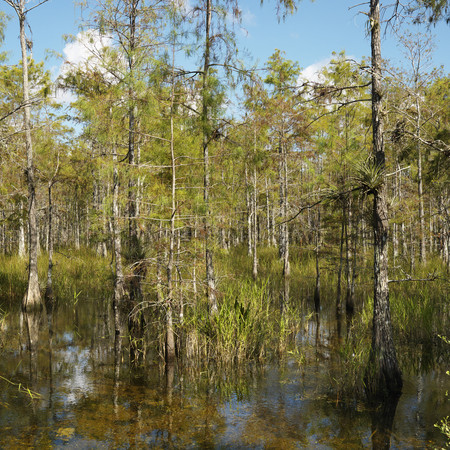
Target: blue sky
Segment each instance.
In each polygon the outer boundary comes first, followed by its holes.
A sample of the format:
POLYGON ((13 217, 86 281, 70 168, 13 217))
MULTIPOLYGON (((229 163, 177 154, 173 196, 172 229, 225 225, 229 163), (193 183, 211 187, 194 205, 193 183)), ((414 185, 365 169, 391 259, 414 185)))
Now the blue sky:
MULTIPOLYGON (((238 31, 240 49, 246 49, 250 55, 262 65, 273 52, 277 48, 285 51, 288 58, 299 62, 300 67, 317 66, 329 59, 333 51, 339 52, 344 49, 348 55, 357 59, 370 54, 370 44, 365 35, 366 16, 358 12, 367 10, 367 4, 350 9, 352 5, 360 3, 354 0, 317 0, 313 2, 306 0, 300 2, 297 13, 283 21, 278 21, 275 1, 266 1, 260 7, 260 0, 241 0, 240 5, 243 12, 243 25, 247 31, 238 31)), ((65 34, 77 34, 80 17, 80 13, 71 0, 50 0, 29 13, 29 23, 31 27, 34 46, 33 51, 34 58, 39 61, 46 57, 46 49, 62 53, 65 43, 62 37, 65 34)), ((435 43, 434 66, 444 65, 444 70, 448 73, 450 69, 450 25, 440 24, 430 31, 436 36, 435 43)), ((19 57, 18 22, 10 7, 1 0, 0 8, 11 16, 2 49, 10 52, 9 63, 16 63, 19 57)), ((382 45, 383 57, 391 59, 394 63, 399 61, 399 50, 392 34, 387 33, 382 45)), ((51 57, 46 63, 47 67, 56 73, 61 62, 51 57)), ((32 0, 29 5, 35 5, 39 0, 32 0)), ((415 25, 412 30, 420 30, 415 25)))

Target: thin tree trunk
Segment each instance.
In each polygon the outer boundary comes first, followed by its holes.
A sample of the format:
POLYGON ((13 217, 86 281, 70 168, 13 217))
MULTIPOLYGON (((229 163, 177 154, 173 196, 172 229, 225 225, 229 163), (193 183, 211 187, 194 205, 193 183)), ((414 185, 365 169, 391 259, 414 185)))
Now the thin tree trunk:
POLYGON ((289 231, 288 224, 286 223, 288 211, 288 178, 287 155, 287 150, 281 141, 279 149, 280 157, 279 169, 280 197, 279 201, 280 205, 280 216, 282 223, 280 224, 279 239, 279 253, 283 263, 283 276, 288 278, 290 274, 289 253, 289 231))
POLYGON ((81 219, 80 214, 80 210, 77 198, 76 197, 74 206, 75 208, 75 225, 74 223, 75 231, 75 248, 76 250, 80 250, 80 237, 81 233, 80 229, 81 225, 80 226, 81 219))
POLYGON ((216 296, 216 285, 213 262, 213 254, 211 246, 211 212, 209 200, 210 194, 210 173, 209 150, 210 133, 209 128, 209 108, 207 100, 208 82, 210 66, 211 38, 211 28, 212 6, 211 0, 206 0, 205 40, 204 59, 202 86, 203 99, 202 100, 202 114, 203 140, 204 172, 204 194, 205 210, 204 223, 205 245, 206 285, 207 283, 207 296, 210 314, 214 315, 218 312, 218 308, 216 296))
POLYGON ((16 10, 19 18, 20 32, 20 39, 22 58, 23 80, 24 121, 26 150, 27 158, 27 166, 26 173, 28 185, 28 217, 29 251, 28 286, 22 304, 22 309, 29 312, 33 310, 42 308, 42 303, 39 285, 37 261, 38 253, 38 233, 36 211, 36 195, 35 191, 36 187, 34 175, 34 161, 31 131, 31 117, 29 91, 27 45, 25 33, 26 20, 25 7, 25 0, 20 0, 20 4, 16 10))
POLYGON ((417 121, 416 132, 418 137, 417 144, 418 170, 418 194, 419 206, 420 246, 420 261, 423 265, 426 261, 426 250, 425 227, 424 207, 423 190, 422 163, 422 153, 420 139, 420 130, 421 112, 419 100, 420 99, 416 98, 417 121))
POLYGON ((314 298, 315 312, 318 313, 320 312, 320 271, 319 260, 321 240, 321 223, 320 204, 317 209, 317 215, 315 235, 316 235, 315 250, 315 256, 316 278, 315 285, 314 298))
POLYGON ((165 358, 167 364, 172 364, 175 359, 175 339, 173 327, 173 308, 174 298, 173 275, 174 257, 175 235, 176 201, 176 162, 174 148, 174 133, 173 112, 175 91, 174 68, 174 50, 173 48, 172 61, 172 81, 170 127, 170 151, 172 175, 171 184, 171 212, 170 225, 169 248, 167 271, 167 284, 168 288, 167 297, 165 302, 166 310, 166 347, 165 358))
POLYGON ((52 225, 53 215, 52 189, 53 183, 53 179, 48 184, 48 247, 48 261, 47 282, 45 294, 45 298, 49 301, 52 301, 54 297, 53 294, 52 278, 53 262, 53 229, 52 225))
POLYGON ((415 270, 415 248, 414 235, 413 222, 411 216, 410 218, 410 222, 409 226, 410 232, 410 273, 413 274, 415 270))
POLYGON ((257 204, 257 179, 256 168, 254 168, 253 175, 253 182, 252 203, 252 207, 253 227, 252 225, 253 236, 252 240, 253 246, 252 252, 253 256, 252 273, 253 279, 256 280, 258 275, 258 260, 257 247, 258 241, 257 204))
POLYGON ((252 242, 252 212, 253 214, 252 205, 252 199, 249 185, 248 180, 248 175, 247 164, 245 164, 245 178, 246 198, 247 220, 247 254, 251 257, 253 249, 252 242))
POLYGON ((355 253, 353 252, 353 248, 352 244, 356 238, 354 234, 354 230, 352 224, 352 212, 351 197, 348 203, 347 223, 346 232, 346 272, 347 280, 346 303, 346 309, 347 313, 353 313, 354 307, 354 279, 353 272, 355 266, 351 263, 355 258, 355 253))
MULTIPOLYGON (((141 281, 145 275, 144 270, 144 266, 140 262, 143 256, 137 228, 137 202, 135 174, 135 170, 138 163, 136 152, 136 110, 134 86, 132 84, 134 80, 136 40, 136 29, 137 9, 139 0, 132 0, 129 4, 129 33, 130 31, 128 54, 128 69, 131 86, 129 87, 128 98, 130 105, 128 111, 128 122, 129 126, 128 137, 128 166, 129 170, 128 193, 128 245, 127 254, 132 271, 129 288, 130 302, 138 302, 142 299, 141 281)), ((133 326, 141 326, 134 323, 133 326)), ((141 320, 139 316, 137 320, 141 320)))
POLYGON ((268 185, 267 177, 265 178, 266 198, 266 219, 267 239, 267 245, 270 246, 272 245, 271 234, 271 230, 270 209, 270 203, 268 185))
POLYGON ((114 166, 113 171, 113 193, 112 216, 111 220, 113 235, 113 246, 115 265, 114 292, 113 304, 116 342, 124 332, 123 328, 122 313, 125 292, 124 291, 124 278, 122 262, 122 255, 119 219, 119 177, 117 163, 117 159, 116 148, 113 151, 113 162, 114 166))
POLYGON ((342 269, 343 265, 343 251, 344 243, 345 221, 346 221, 345 216, 345 208, 343 208, 343 216, 341 226, 340 244, 339 257, 339 261, 337 277, 337 281, 336 304, 336 313, 339 315, 342 311, 341 288, 342 269))
POLYGON ((18 250, 18 254, 20 258, 24 258, 26 255, 25 231, 23 216, 23 204, 21 200, 20 204, 20 208, 19 227, 19 235, 18 250))

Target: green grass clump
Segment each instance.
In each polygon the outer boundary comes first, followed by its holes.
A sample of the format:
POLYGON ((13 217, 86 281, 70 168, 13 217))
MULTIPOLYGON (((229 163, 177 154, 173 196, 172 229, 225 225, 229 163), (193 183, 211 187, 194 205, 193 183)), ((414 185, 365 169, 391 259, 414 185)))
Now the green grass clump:
POLYGON ((0 301, 11 303, 21 302, 23 296, 27 285, 27 266, 28 260, 17 256, 0 255, 0 301))
MULTIPOLYGON (((72 300, 76 297, 87 298, 102 298, 111 295, 113 286, 111 270, 108 259, 100 257, 93 251, 87 249, 83 249, 78 251, 65 251, 62 253, 55 253, 54 259, 53 278, 53 287, 56 297, 62 300, 72 300)), ((39 267, 42 268, 42 276, 40 271, 41 286, 45 286, 47 270, 47 262, 39 267)))
MULTIPOLYGON (((425 266, 419 266, 414 274, 410 274, 412 280, 420 281, 405 281, 398 283, 390 283, 391 315, 395 333, 402 342, 424 343, 436 340, 437 334, 443 334, 448 327, 449 287, 448 277, 445 273, 445 268, 440 258, 431 258, 425 266)), ((395 275, 401 279, 405 278, 405 272, 395 275)))
POLYGON ((246 360, 259 360, 269 355, 271 349, 279 349, 279 342, 287 337, 289 330, 286 319, 281 314, 272 304, 267 283, 259 285, 247 280, 231 284, 227 286, 220 301, 218 313, 210 317, 205 304, 199 304, 193 309, 191 318, 186 324, 187 334, 196 334, 197 345, 204 349, 203 355, 220 362, 240 362, 246 360))
MULTIPOLYGON (((99 257, 95 252, 88 249, 84 249, 77 251, 68 249, 61 252, 55 251, 53 262, 53 290, 56 298, 62 301, 73 300, 74 296, 78 298, 98 297, 102 298, 112 292, 112 285, 111 270, 107 259, 99 257)), ((0 300, 6 303, 19 305, 26 290, 28 273, 27 269, 28 259, 13 255, 0 255, 0 300)), ((47 281, 48 255, 43 251, 38 258, 38 269, 41 291, 43 295, 47 281)))

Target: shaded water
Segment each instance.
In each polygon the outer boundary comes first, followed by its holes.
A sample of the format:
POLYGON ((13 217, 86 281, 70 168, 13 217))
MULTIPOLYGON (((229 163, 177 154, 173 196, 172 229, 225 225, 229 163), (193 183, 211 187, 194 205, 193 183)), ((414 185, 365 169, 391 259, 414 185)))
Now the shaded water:
POLYGON ((450 378, 441 370, 405 374, 404 392, 397 403, 371 408, 361 402, 343 402, 330 390, 334 362, 335 320, 322 315, 320 323, 313 319, 309 320, 297 337, 293 356, 282 363, 261 365, 253 363, 227 370, 212 366, 200 369, 196 367, 172 367, 165 371, 157 364, 134 370, 115 359, 113 324, 108 301, 80 301, 77 305, 63 304, 53 313, 53 317, 41 316, 39 324, 11 310, 4 320, 0 336, 0 375, 10 381, 0 380, 0 448, 49 447, 90 448, 330 448, 385 448, 390 444, 392 448, 434 448, 446 445, 443 437, 433 424, 449 413, 445 391, 450 389, 450 378), (30 349, 29 332, 39 325, 39 343, 30 349), (26 388, 38 394, 38 398, 32 398, 26 388))

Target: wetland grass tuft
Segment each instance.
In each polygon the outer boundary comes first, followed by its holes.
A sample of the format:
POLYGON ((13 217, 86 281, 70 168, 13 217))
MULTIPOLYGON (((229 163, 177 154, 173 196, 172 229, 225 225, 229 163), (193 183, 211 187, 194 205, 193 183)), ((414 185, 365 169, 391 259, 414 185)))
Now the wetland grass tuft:
MULTIPOLYGON (((73 300, 74 296, 85 298, 90 297, 98 297, 103 298, 111 293, 112 289, 111 273, 108 260, 97 256, 95 252, 86 249, 76 250, 66 250, 62 252, 55 251, 54 255, 53 280, 53 288, 56 298, 60 301, 73 300)), ((0 299, 5 302, 19 305, 26 289, 27 281, 27 259, 16 256, 0 255, 0 262, 0 299)), ((46 253, 42 252, 38 259, 38 268, 41 291, 44 291, 47 278, 48 257, 46 253)))
POLYGON ((280 322, 274 318, 270 302, 267 284, 257 285, 249 281, 244 281, 226 286, 219 307, 218 313, 211 317, 207 315, 206 305, 201 303, 194 307, 191 319, 187 325, 186 333, 197 335, 197 344, 208 350, 208 356, 219 362, 241 362, 245 360, 263 359, 273 343, 274 337, 279 335, 280 328, 280 322))

